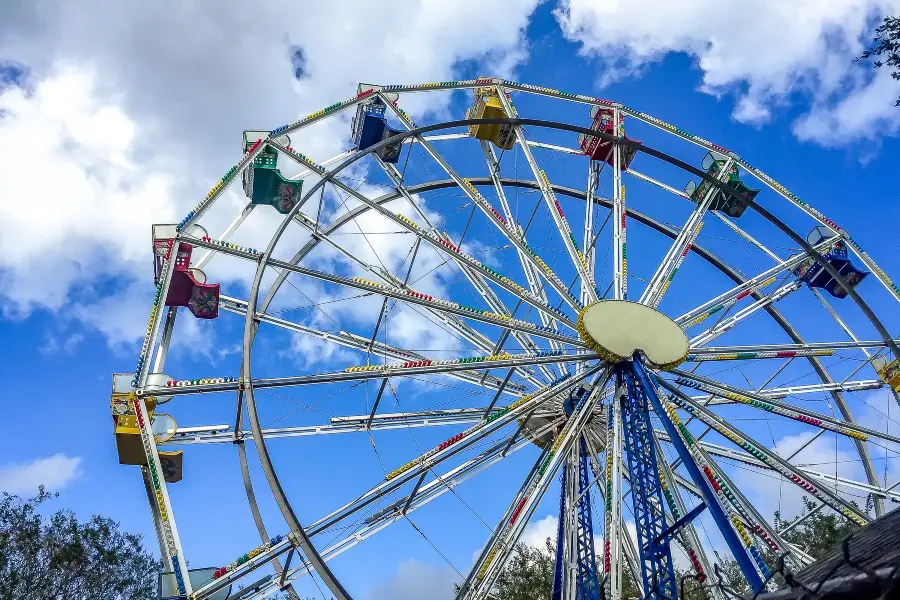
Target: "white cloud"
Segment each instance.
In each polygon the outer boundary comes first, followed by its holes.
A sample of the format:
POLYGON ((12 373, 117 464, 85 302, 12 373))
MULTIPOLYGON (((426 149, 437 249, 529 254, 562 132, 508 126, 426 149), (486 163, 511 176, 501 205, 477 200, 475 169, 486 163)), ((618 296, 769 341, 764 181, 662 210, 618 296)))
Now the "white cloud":
POLYGON ((852 59, 869 42, 874 20, 885 13, 892 14, 900 10, 899 0, 798 0, 790 3, 779 0, 742 0, 723 5, 715 0, 687 0, 675 3, 656 0, 631 1, 562 0, 556 14, 566 36, 582 44, 582 53, 602 58, 608 64, 600 83, 638 72, 671 53, 685 53, 694 59, 702 74, 702 91, 716 95, 734 93, 738 97, 733 117, 742 122, 759 123, 770 119, 772 109, 791 101, 790 96, 798 91, 813 98, 811 111, 797 122, 795 130, 798 137, 829 145, 841 145, 863 138, 875 138, 897 132, 900 120, 893 108, 898 88, 881 74, 873 79, 862 74, 869 66, 852 67, 852 59))
POLYGON ((31 494, 36 493, 39 486, 44 485, 48 491, 54 491, 62 489, 81 475, 81 457, 69 457, 60 453, 49 457, 35 459, 27 462, 0 467, 0 491, 12 494, 31 494))
POLYGON ((171 176, 135 165, 129 158, 138 126, 115 103, 96 97, 97 75, 93 69, 69 65, 59 67, 36 84, 30 96, 16 86, 0 91, 0 199, 0 284, 7 299, 6 310, 21 313, 36 305, 57 309, 65 304, 73 287, 97 280, 100 276, 132 276, 136 261, 149 265, 147 232, 154 219, 171 220, 175 218, 170 196, 171 176))
POLYGON ((452 584, 460 578, 450 567, 436 565, 415 559, 408 559, 400 564, 395 574, 386 582, 374 588, 371 593, 371 599, 376 600, 450 600, 454 596, 452 584))
MULTIPOLYGON (((0 288, 7 314, 24 316, 36 308, 56 311, 75 300, 78 308, 71 316, 106 335, 113 344, 138 338, 151 292, 149 224, 178 221, 237 158, 241 129, 275 127, 353 94, 359 81, 391 83, 444 80, 454 77, 460 68, 504 76, 528 54, 523 31, 538 0, 517 0, 500 4, 466 0, 451 4, 406 0, 386 11, 382 5, 361 1, 310 5, 231 5, 224 9, 209 1, 167 6, 126 7, 110 0, 88 0, 77 7, 59 0, 51 0, 39 9, 21 1, 8 8, 0 25, 0 54, 27 66, 26 91, 12 86, 0 92, 0 288), (296 82, 289 52, 294 47, 303 48, 303 77, 296 82)), ((320 160, 344 150, 349 136, 349 114, 295 136, 292 146, 320 160)), ((419 95, 404 99, 404 107, 413 115, 446 111, 450 95, 419 95)), ((216 210, 205 222, 214 236, 233 216, 216 210)), ((267 239, 262 232, 252 245, 264 247, 267 239)), ((390 254, 391 236, 383 236, 390 254)), ((246 278, 225 273, 222 278, 246 278)))
POLYGON ((871 136, 872 132, 879 131, 886 133, 896 132, 900 127, 900 110, 889 100, 900 95, 897 83, 886 69, 881 69, 870 83, 856 87, 845 97, 833 104, 815 104, 810 112, 796 122, 793 129, 795 134, 801 139, 818 141, 824 145, 833 146, 845 141, 853 141, 871 136))
POLYGON ((539 520, 530 522, 526 527, 521 536, 521 542, 529 546, 541 549, 545 548, 546 539, 550 538, 552 544, 555 546, 558 526, 558 516, 551 514, 539 520))

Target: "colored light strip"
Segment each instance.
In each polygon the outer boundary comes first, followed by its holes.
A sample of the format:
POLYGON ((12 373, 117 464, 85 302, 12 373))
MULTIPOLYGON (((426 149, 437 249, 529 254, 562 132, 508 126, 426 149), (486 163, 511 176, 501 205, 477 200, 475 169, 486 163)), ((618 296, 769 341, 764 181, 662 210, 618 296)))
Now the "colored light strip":
MULTIPOLYGON (((380 365, 370 365, 352 366, 345 369, 347 373, 379 370, 386 371, 391 371, 404 368, 415 368, 431 366, 439 366, 482 362, 556 356, 566 355, 564 351, 560 350, 548 351, 531 352, 515 355, 504 353, 484 356, 464 357, 456 359, 438 360, 426 360, 407 361, 400 363, 391 363, 380 365)), ((573 359, 578 357, 574 354, 573 359)))
POLYGON ((706 411, 702 412, 695 407, 676 396, 671 396, 670 401, 711 427, 740 447, 806 491, 842 514, 847 518, 861 525, 865 526, 866 522, 852 511, 824 494, 812 484, 794 473, 769 456, 753 444, 742 439, 722 424, 720 417, 706 411))
POLYGON ((698 362, 728 360, 744 360, 778 358, 806 357, 813 356, 830 356, 834 355, 834 350, 828 349, 813 349, 809 350, 773 351, 749 352, 712 354, 689 354, 686 362, 698 362))
POLYGON ((719 390, 715 388, 683 377, 675 378, 675 384, 681 385, 721 397, 729 399, 739 403, 754 407, 817 427, 831 431, 862 441, 868 440, 868 435, 829 423, 803 413, 774 405, 764 401, 752 398, 726 390, 719 390))
POLYGON ((153 493, 159 512, 159 517, 165 548, 172 561, 174 574, 178 588, 181 594, 186 594, 186 589, 178 558, 177 545, 175 541, 159 475, 156 466, 158 456, 155 451, 148 422, 144 418, 145 411, 142 398, 132 393, 129 398, 133 405, 142 443, 147 460, 148 473, 153 489, 153 493))
POLYGON ((208 236, 204 236, 200 239, 205 242, 248 254, 252 256, 256 256, 259 255, 259 251, 255 249, 241 246, 227 241, 215 239, 208 236))
POLYGON ((260 546, 243 555, 231 563, 220 568, 214 572, 213 577, 217 579, 223 576, 227 573, 233 571, 245 563, 251 560, 260 554, 267 552, 275 545, 281 542, 285 536, 278 535, 270 539, 267 543, 260 546))
MULTIPOLYGON (((560 333, 552 328, 505 315, 468 306, 422 294, 408 289, 377 282, 360 277, 353 277, 352 281, 360 286, 373 288, 377 291, 384 290, 397 295, 404 295, 435 304, 439 307, 480 315, 487 318, 498 320, 514 325, 520 328, 548 332, 563 338, 566 338, 581 345, 578 338, 560 333)), ((514 283, 490 268, 483 266, 481 268, 502 279, 509 284, 514 283)), ((515 284, 516 289, 545 306, 536 296, 526 291, 519 285, 515 284)), ((548 310, 553 313, 562 320, 566 318, 562 312, 548 306, 548 310)))
POLYGON ((141 374, 145 365, 152 342, 152 338, 155 320, 159 310, 160 303, 165 301, 162 297, 162 289, 171 266, 172 261, 170 260, 174 242, 171 238, 167 243, 167 250, 164 256, 164 260, 160 273, 144 339, 141 347, 134 377, 131 383, 132 387, 138 387, 141 374))

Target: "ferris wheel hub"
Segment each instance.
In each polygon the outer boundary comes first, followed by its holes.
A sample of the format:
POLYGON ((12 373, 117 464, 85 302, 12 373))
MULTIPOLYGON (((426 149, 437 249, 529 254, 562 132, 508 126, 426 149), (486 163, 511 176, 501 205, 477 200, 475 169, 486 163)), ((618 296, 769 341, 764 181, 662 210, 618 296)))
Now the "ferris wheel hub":
POLYGON ((585 343, 606 360, 615 363, 630 359, 636 351, 641 351, 652 365, 665 369, 675 367, 687 358, 689 347, 688 339, 680 326, 664 314, 652 307, 624 300, 602 300, 586 306, 579 315, 577 325, 580 336, 585 343))

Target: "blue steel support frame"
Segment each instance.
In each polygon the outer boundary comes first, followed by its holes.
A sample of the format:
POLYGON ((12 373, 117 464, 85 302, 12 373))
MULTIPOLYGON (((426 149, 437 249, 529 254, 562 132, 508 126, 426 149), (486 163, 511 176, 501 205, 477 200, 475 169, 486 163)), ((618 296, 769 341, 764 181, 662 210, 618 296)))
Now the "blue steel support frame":
POLYGON ((668 538, 663 537, 666 526, 653 430, 650 420, 647 394, 643 390, 630 363, 621 363, 617 371, 617 379, 627 387, 627 397, 622 400, 623 439, 630 473, 632 504, 639 544, 641 573, 647 600, 665 600, 677 598, 678 587, 668 538))
MULTIPOLYGON (((600 588, 594 543, 592 514, 590 501, 589 460, 585 441, 582 436, 579 441, 580 447, 577 476, 576 535, 576 582, 575 587, 577 600, 600 600, 600 588)), ((551 600, 563 600, 564 568, 564 515, 566 507, 566 494, 570 465, 564 464, 560 480, 561 491, 557 538, 556 560, 551 600)))
POLYGON ((578 569, 577 596, 578 600, 599 600, 600 594, 598 572, 596 562, 591 505, 590 501, 589 460, 585 439, 581 436, 580 443, 578 481, 579 500, 577 508, 578 531, 576 548, 578 569))
POLYGON ((680 434, 668 417, 642 363, 642 356, 635 354, 632 370, 646 396, 662 423, 682 462, 696 487, 700 490, 702 497, 727 544, 752 590, 757 591, 762 588, 763 582, 756 569, 755 565, 731 524, 720 504, 708 481, 697 466, 680 436, 680 434))

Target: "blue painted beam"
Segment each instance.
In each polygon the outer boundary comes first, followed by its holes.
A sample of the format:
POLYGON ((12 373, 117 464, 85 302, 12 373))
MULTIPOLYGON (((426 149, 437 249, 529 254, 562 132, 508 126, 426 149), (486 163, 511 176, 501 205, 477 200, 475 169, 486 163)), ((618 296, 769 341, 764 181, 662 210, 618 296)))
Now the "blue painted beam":
POLYGON ((662 532, 658 537, 651 542, 651 544, 658 544, 666 542, 697 517, 706 507, 705 502, 701 502, 698 506, 695 507, 685 515, 676 521, 662 532))
POLYGON ((617 383, 625 386, 627 394, 621 402, 623 429, 623 440, 630 474, 632 505, 639 545, 641 576, 647 600, 659 600, 676 598, 678 589, 670 546, 667 540, 659 544, 653 544, 654 540, 660 538, 666 527, 665 516, 661 509, 663 501, 652 426, 649 416, 648 400, 627 362, 617 368, 617 383))
POLYGON ((750 556, 720 504, 708 481, 694 461, 675 426, 668 417, 642 363, 641 357, 637 354, 633 363, 633 371, 645 393, 664 426, 683 463, 695 485, 699 490, 728 546, 752 590, 757 591, 762 587, 763 583, 750 556))

